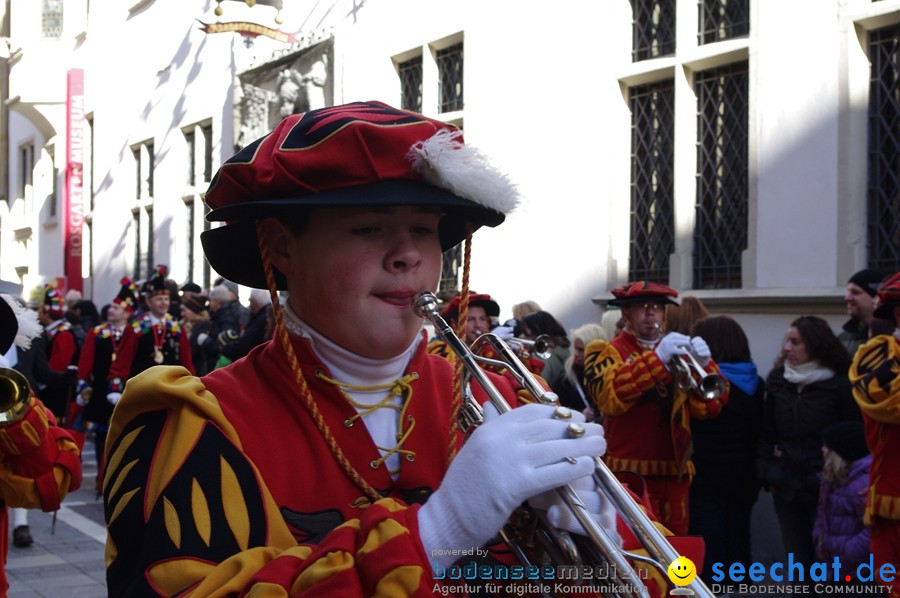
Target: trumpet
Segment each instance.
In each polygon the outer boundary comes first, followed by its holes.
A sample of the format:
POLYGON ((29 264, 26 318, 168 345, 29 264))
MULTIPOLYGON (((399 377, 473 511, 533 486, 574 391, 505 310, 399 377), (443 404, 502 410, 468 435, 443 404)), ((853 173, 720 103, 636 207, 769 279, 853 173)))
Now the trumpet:
MULTIPOLYGON (((684 392, 696 391, 700 398, 706 401, 713 401, 725 394, 728 388, 728 384, 724 377, 716 373, 709 373, 702 367, 693 354, 689 352, 683 355, 677 355, 666 365, 672 374, 677 387, 684 392)), ((660 324, 655 323, 656 330, 660 330, 660 324)))
MULTIPOLYGON (((587 510, 583 501, 570 485, 555 489, 557 494, 583 529, 587 544, 585 552, 597 562, 587 561, 581 554, 581 547, 565 531, 552 528, 543 517, 529 513, 530 519, 526 527, 544 547, 549 558, 559 564, 606 564, 611 573, 608 582, 616 587, 614 594, 631 598, 649 598, 649 594, 629 560, 643 562, 659 570, 665 580, 668 565, 680 556, 599 457, 594 457, 594 482, 612 503, 647 550, 649 557, 623 551, 587 510)), ((483 422, 482 409, 471 393, 470 382, 473 377, 501 415, 512 409, 478 364, 487 361, 496 365, 500 360, 485 360, 459 339, 439 314, 435 295, 423 292, 416 299, 415 310, 418 315, 429 320, 438 335, 463 363, 466 378, 464 404, 460 411, 461 425, 466 432, 466 427, 483 422)), ((538 403, 557 405, 557 395, 544 389, 521 363, 507 344, 494 334, 488 333, 480 337, 472 345, 488 343, 503 360, 503 364, 538 403)), ((500 536, 523 565, 534 565, 522 543, 509 522, 500 536)), ((689 586, 702 598, 714 598, 713 594, 697 577, 689 586)), ((569 435, 575 437, 584 433, 584 428, 574 423, 569 425, 569 435)), ((558 406, 555 416, 563 420, 572 415, 567 409, 558 406)))
POLYGON ((24 375, 15 369, 0 367, 0 428, 17 422, 24 416, 28 408, 30 396, 30 387, 24 375))
POLYGON ((553 339, 549 335, 543 334, 538 336, 533 340, 514 337, 505 342, 510 345, 514 352, 520 355, 525 354, 534 356, 542 360, 546 360, 550 357, 555 346, 553 339))

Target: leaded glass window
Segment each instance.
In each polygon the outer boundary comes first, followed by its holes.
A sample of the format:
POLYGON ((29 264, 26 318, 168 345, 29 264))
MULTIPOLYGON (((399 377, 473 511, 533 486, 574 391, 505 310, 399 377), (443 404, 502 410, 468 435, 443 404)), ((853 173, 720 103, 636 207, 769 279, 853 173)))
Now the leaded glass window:
POLYGON ((669 281, 669 257, 674 251, 674 82, 669 80, 630 89, 630 106, 632 115, 631 140, 631 226, 629 260, 629 280, 669 281))
POLYGON ((696 220, 694 234, 694 289, 721 288, 740 288, 742 284, 741 271, 742 252, 747 248, 748 234, 747 192, 748 148, 748 64, 743 62, 698 73, 695 79, 698 111, 696 220))
POLYGON ((423 63, 422 54, 413 58, 398 64, 398 74, 400 79, 401 89, 401 109, 408 110, 421 113, 423 109, 422 91, 423 79, 423 63))
POLYGON ((438 70, 440 91, 438 111, 441 113, 462 110, 463 106, 463 41, 436 52, 436 61, 438 70))
POLYGON ((632 57, 633 62, 675 54, 675 46, 676 4, 674 0, 632 0, 633 18, 633 34, 632 57))
POLYGON ((873 31, 869 34, 869 53, 871 68, 869 103, 868 180, 867 198, 868 208, 868 263, 870 268, 893 272, 900 269, 900 24, 889 28, 873 31))
POLYGON ((700 45, 741 37, 749 34, 749 6, 750 0, 699 0, 699 9, 698 40, 700 45))

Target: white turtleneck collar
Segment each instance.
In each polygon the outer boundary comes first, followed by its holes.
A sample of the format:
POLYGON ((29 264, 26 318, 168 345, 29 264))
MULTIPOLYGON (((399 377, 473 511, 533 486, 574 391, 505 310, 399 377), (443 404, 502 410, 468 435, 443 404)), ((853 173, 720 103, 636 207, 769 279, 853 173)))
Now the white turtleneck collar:
POLYGON ((390 383, 400 378, 404 373, 421 340, 421 335, 417 334, 410 346, 397 356, 386 359, 374 359, 358 355, 338 345, 315 330, 298 316, 287 301, 283 308, 285 325, 290 333, 310 340, 315 353, 328 367, 335 379, 348 384, 359 385, 374 385, 390 383))
MULTIPOLYGON (((382 389, 360 391, 344 388, 344 392, 360 406, 355 407, 359 414, 365 410, 361 406, 374 406, 387 398, 389 391, 383 389, 387 385, 392 384, 403 376, 423 336, 419 333, 407 349, 395 357, 384 359, 373 359, 358 355, 334 343, 300 319, 287 301, 283 308, 285 326, 289 333, 309 340, 314 352, 328 368, 333 379, 344 384, 356 386, 380 386, 382 389)), ((397 443, 399 410, 380 408, 364 414, 361 419, 377 447, 394 447, 397 443)), ((393 454, 384 462, 389 471, 398 471, 401 465, 400 455, 393 454)), ((401 397, 394 396, 390 402, 395 405, 401 405, 401 397)), ((386 451, 380 450, 382 457, 386 451)), ((398 474, 393 474, 395 480, 398 474)))

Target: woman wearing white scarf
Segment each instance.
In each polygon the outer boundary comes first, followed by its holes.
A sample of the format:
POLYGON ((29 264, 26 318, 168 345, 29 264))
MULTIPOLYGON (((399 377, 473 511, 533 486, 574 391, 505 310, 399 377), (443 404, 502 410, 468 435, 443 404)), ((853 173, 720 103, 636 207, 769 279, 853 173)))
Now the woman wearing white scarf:
POLYGON ((812 527, 815 520, 819 490, 819 473, 822 469, 821 434, 825 428, 838 421, 862 419, 853 400, 847 375, 850 362, 850 357, 825 320, 812 316, 803 316, 793 321, 787 331, 782 350, 767 380, 766 402, 757 464, 760 478, 765 488, 772 492, 786 552, 793 553, 793 560, 808 565, 816 561, 812 542, 812 527))

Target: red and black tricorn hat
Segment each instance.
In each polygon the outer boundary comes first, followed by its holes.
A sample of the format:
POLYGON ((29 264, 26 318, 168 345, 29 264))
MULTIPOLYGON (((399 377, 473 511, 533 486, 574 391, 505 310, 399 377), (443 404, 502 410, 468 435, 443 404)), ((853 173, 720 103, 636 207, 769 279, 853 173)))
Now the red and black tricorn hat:
MULTIPOLYGON (((469 295, 469 307, 482 307, 489 317, 498 317, 500 312, 499 305, 493 300, 489 294, 473 294, 469 295)), ((461 296, 457 295, 444 307, 441 314, 443 318, 455 320, 458 319, 461 296)))
POLYGON ((894 274, 882 283, 877 293, 878 299, 878 306, 874 311, 874 316, 878 318, 888 320, 894 322, 893 312, 893 308, 900 304, 900 272, 894 274))
POLYGON ((627 283, 612 290, 614 299, 610 300, 607 305, 614 306, 626 306, 638 303, 657 302, 664 305, 669 304, 678 305, 675 299, 678 295, 677 291, 668 286, 659 283, 643 281, 636 281, 627 283))
MULTIPOLYGON (((265 278, 257 243, 255 221, 261 217, 290 215, 295 209, 321 207, 436 206, 443 210, 439 231, 442 247, 447 250, 465 239, 467 222, 475 227, 499 225, 517 203, 518 193, 507 177, 494 169, 478 151, 464 144, 461 132, 451 125, 378 102, 356 102, 288 116, 268 135, 244 147, 218 170, 204 199, 211 210, 206 219, 227 224, 201 233, 204 250, 212 267, 224 277, 249 287, 266 288, 265 278)), ((276 272, 277 287, 284 288, 284 279, 276 272)))

